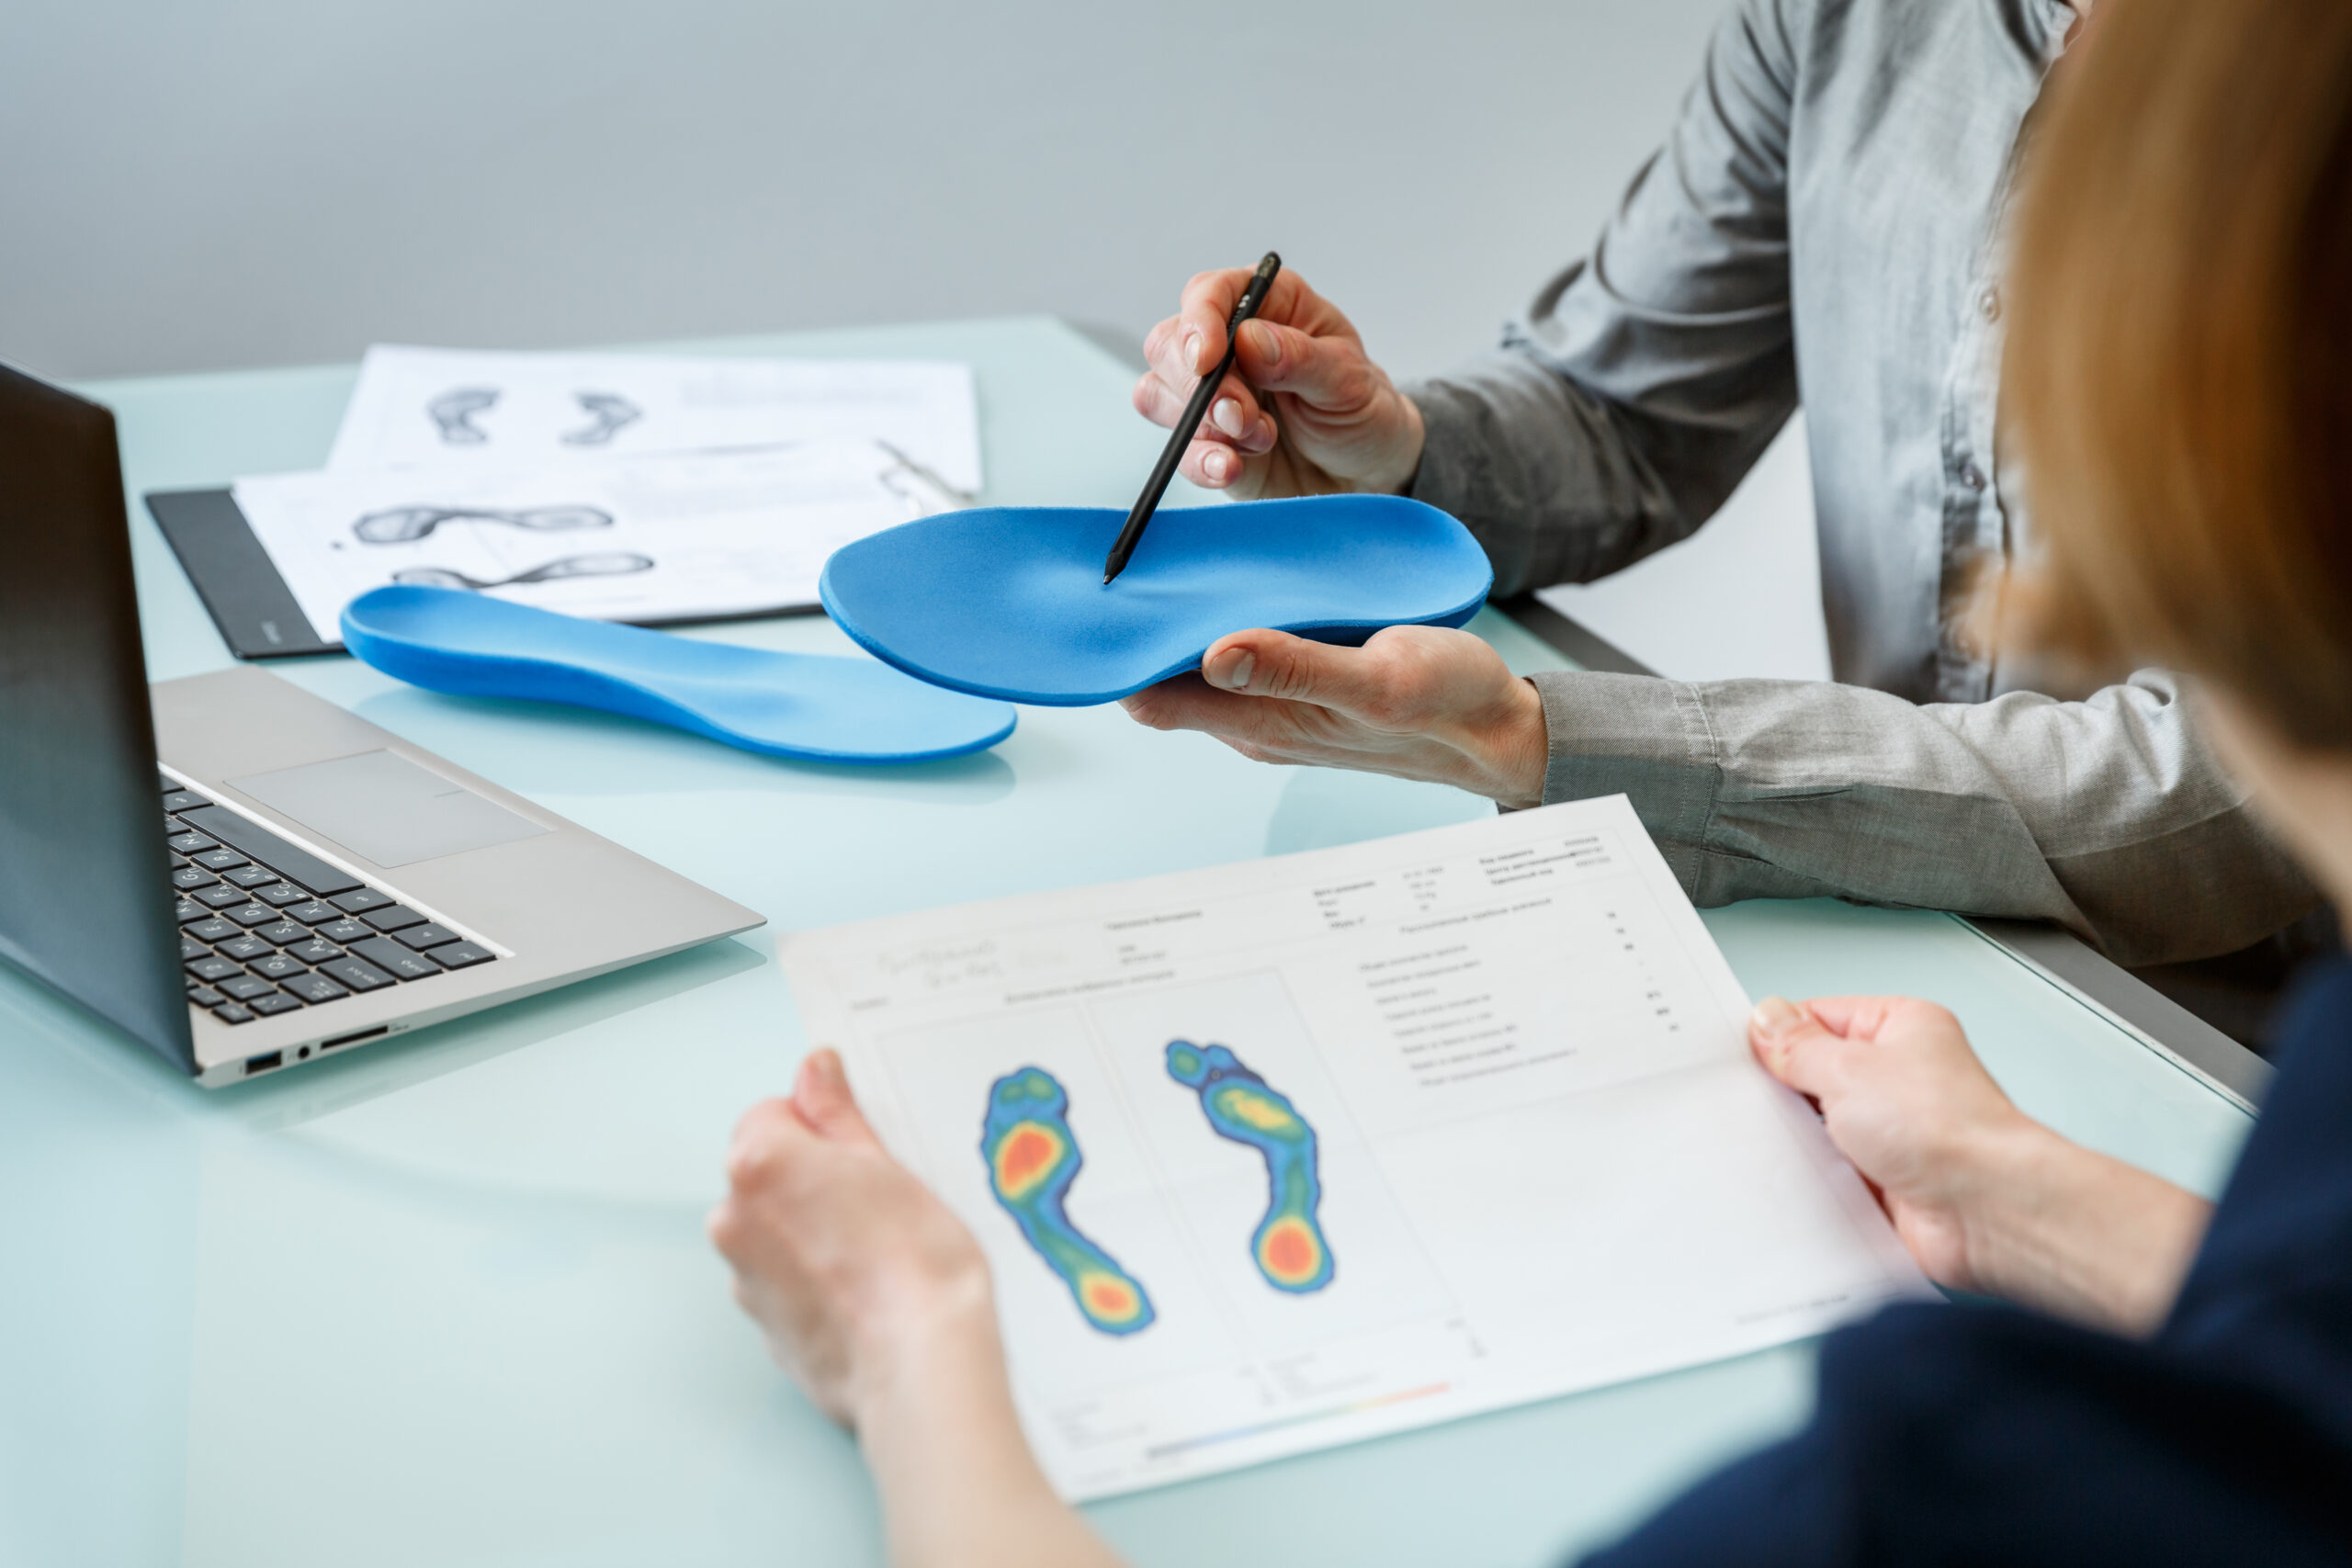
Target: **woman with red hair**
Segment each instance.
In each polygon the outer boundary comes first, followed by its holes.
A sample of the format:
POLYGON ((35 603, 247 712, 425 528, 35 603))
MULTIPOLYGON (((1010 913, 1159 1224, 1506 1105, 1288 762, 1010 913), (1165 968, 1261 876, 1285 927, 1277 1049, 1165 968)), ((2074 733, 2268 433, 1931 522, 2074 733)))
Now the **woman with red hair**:
MULTIPOLYGON (((1762 1066, 1819 1103, 1832 1138, 1874 1186, 1919 1263, 1942 1285, 2006 1302, 1896 1306, 1826 1341, 1817 1412, 1805 1430, 1712 1477, 1594 1561, 1607 1564, 2109 1562, 2279 1564, 2352 1561, 2352 962, 2335 958, 2309 976, 2289 1015, 2272 1096, 2218 1207, 2060 1137, 2018 1112, 1977 1064, 1951 1013, 1908 998, 1766 999, 1750 1023, 1762 1066)), ((2053 83, 2028 147, 2000 406, 2044 534, 2044 558, 1985 611, 1986 634, 2100 666, 2138 660, 2192 673, 2202 725, 2284 841, 2341 909, 2352 908, 2352 3, 2329 0, 2101 0, 2095 43, 2053 83)), ((737 1269, 739 1295, 815 1401, 857 1430, 878 1482, 895 1560, 904 1564, 1105 1565, 1115 1559, 1044 1483, 1013 1419, 982 1255, 954 1216, 873 1139, 829 1051, 806 1062, 793 1098, 755 1107, 739 1131, 712 1235, 737 1269)))

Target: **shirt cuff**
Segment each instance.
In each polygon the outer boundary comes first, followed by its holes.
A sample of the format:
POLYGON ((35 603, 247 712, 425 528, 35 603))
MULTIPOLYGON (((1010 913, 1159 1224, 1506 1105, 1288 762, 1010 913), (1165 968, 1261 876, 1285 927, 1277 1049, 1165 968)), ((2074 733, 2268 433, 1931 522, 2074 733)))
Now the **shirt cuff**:
POLYGON ((1548 756, 1543 799, 1545 804, 1623 793, 1686 893, 1698 897, 1704 847, 1714 811, 1721 773, 1719 749, 1695 686, 1655 677, 1589 671, 1553 671, 1529 677, 1541 698, 1547 728, 1548 756))
POLYGON ((1482 449, 1476 425, 1476 413, 1464 393, 1439 382, 1419 382, 1403 389, 1420 412, 1424 431, 1424 444, 1419 466, 1404 493, 1457 517, 1476 513, 1482 449))

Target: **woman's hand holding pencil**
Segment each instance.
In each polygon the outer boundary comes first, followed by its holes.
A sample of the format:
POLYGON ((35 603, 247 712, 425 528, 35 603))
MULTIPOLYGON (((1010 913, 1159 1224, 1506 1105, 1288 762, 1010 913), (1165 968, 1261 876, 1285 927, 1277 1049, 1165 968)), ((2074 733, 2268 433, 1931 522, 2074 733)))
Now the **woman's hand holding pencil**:
MULTIPOLYGON (((1419 411, 1367 355, 1349 319, 1287 268, 1279 274, 1255 318, 1238 329, 1237 362, 1177 469, 1193 483, 1246 499, 1363 491, 1401 493, 1418 470, 1424 434, 1419 411)), ((1136 411, 1165 429, 1176 426, 1203 373, 1216 367, 1226 349, 1226 322, 1254 273, 1246 267, 1199 273, 1185 286, 1179 313, 1152 328, 1145 345, 1149 368, 1135 388, 1136 411)))

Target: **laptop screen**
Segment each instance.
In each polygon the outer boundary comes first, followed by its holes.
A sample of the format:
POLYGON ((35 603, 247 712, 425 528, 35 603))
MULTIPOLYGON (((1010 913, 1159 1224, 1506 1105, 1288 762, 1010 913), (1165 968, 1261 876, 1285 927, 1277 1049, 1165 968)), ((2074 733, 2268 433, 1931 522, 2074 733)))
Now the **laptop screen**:
POLYGON ((107 410, 0 366, 0 956, 120 1026, 184 1070, 193 1070, 190 1026, 171 904, 154 744, 113 418, 107 410))

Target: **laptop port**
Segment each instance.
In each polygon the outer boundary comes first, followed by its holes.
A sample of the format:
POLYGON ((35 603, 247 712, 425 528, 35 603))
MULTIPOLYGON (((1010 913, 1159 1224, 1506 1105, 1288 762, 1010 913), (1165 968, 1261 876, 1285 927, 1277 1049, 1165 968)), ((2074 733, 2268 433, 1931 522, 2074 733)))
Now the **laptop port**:
POLYGON ((390 1025, 387 1024, 321 1042, 316 1048, 322 1054, 329 1050, 351 1043, 379 1037, 389 1033, 390 1025))
POLYGON ((276 1051, 246 1059, 244 1076, 250 1077, 279 1067, 283 1062, 283 1051, 276 1051))

